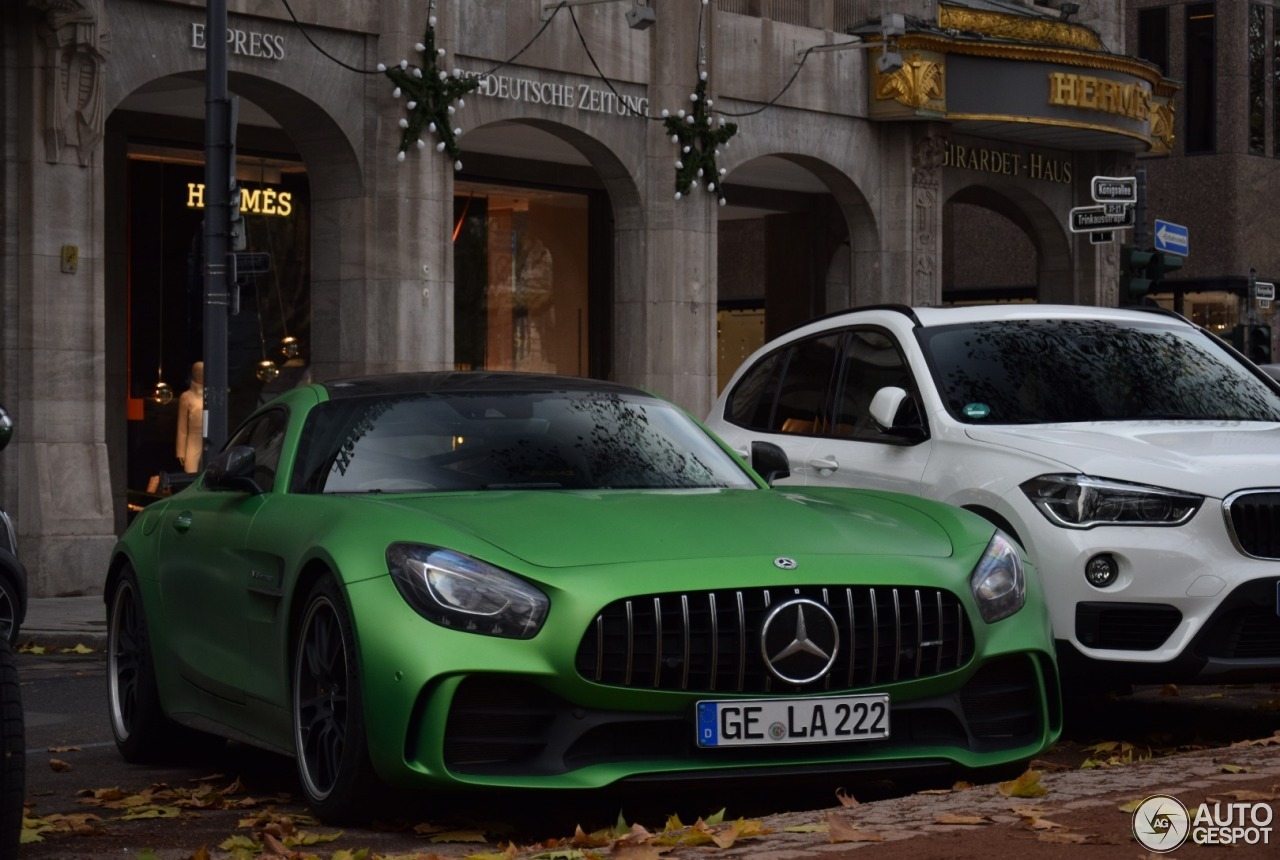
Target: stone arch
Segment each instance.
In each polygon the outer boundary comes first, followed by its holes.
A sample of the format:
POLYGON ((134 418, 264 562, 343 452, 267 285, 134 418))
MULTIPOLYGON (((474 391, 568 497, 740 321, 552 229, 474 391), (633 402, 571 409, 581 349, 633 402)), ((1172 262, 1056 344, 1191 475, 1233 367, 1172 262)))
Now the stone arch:
MULTIPOLYGON (((1073 281, 1074 263, 1071 239, 1058 210, 1032 191, 1011 182, 973 181, 950 189, 944 204, 944 220, 949 222, 953 215, 953 204, 966 204, 989 210, 1009 222, 1025 236, 1035 252, 1035 300, 1042 302, 1070 302, 1074 293, 1073 281)), ((943 251, 948 256, 959 254, 959 249, 950 246, 952 231, 947 228, 943 251)))
MULTIPOLYGON (((767 314, 766 331, 770 336, 814 316, 871 301, 881 290, 881 234, 876 214, 856 180, 823 156, 795 152, 761 153, 736 165, 725 177, 724 189, 730 213, 736 208, 777 213, 763 217, 772 224, 756 226, 756 232, 765 233, 762 252, 796 248, 795 242, 806 242, 808 255, 775 263, 805 274, 808 289, 797 295, 794 283, 782 284, 772 265, 765 261, 767 314)), ((722 252, 733 233, 721 214, 722 252)))
POLYGON ((489 179, 518 187, 522 185, 550 185, 587 195, 590 218, 585 237, 591 251, 585 261, 587 364, 593 374, 611 375, 617 364, 619 343, 614 310, 620 301, 635 301, 646 281, 643 261, 648 217, 637 181, 637 168, 626 161, 627 134, 618 119, 585 129, 566 124, 555 117, 532 115, 507 115, 506 104, 478 97, 467 102, 464 117, 481 122, 465 129, 459 141, 462 150, 463 176, 468 181, 489 179))

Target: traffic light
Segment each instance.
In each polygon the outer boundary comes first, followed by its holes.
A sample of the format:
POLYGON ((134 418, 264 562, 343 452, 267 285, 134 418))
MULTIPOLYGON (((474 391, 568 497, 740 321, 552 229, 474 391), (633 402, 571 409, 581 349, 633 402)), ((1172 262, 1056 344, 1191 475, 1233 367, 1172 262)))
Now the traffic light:
POLYGON ((1236 326, 1231 330, 1230 341, 1235 348, 1246 355, 1248 359, 1256 364, 1266 364, 1271 363, 1271 327, 1267 325, 1245 325, 1241 324, 1236 326))
POLYGON ((238 184, 233 177, 228 203, 229 209, 228 215, 229 221, 229 237, 230 251, 244 251, 247 247, 247 240, 242 209, 242 193, 238 184))
POLYGON ((1251 325, 1250 329, 1249 350, 1248 358, 1256 364, 1267 364, 1271 362, 1272 333, 1270 325, 1251 325))
POLYGON ((1184 262, 1183 257, 1174 254, 1159 252, 1154 252, 1152 256, 1151 263, 1146 272, 1153 284, 1158 284, 1167 274, 1180 270, 1184 262))
POLYGON ((1153 290, 1165 276, 1180 269, 1183 264, 1183 258, 1178 255, 1142 249, 1129 245, 1122 246, 1120 287, 1122 292, 1132 301, 1140 300, 1153 290))
POLYGON ((1122 293, 1131 300, 1139 300, 1147 294, 1153 285, 1153 279, 1149 272, 1156 254, 1152 251, 1139 249, 1130 245, 1123 245, 1121 249, 1121 269, 1120 286, 1122 293))

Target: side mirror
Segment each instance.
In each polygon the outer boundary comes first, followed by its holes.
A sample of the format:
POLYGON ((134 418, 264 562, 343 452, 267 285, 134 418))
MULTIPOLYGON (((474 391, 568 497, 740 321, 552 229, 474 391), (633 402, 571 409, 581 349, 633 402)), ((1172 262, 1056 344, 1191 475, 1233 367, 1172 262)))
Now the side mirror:
POLYGON ((254 494, 260 494, 264 492, 253 477, 256 467, 256 455, 253 447, 243 446, 234 446, 217 454, 209 463, 204 472, 204 487, 215 490, 245 491, 254 494))
POLYGON ((900 387, 890 386, 878 390, 874 396, 869 408, 870 415, 883 433, 912 440, 923 439, 926 435, 924 428, 920 423, 909 423, 899 420, 899 414, 903 406, 910 403, 911 398, 908 392, 900 387))
POLYGON ((12 437, 13 431, 13 422, 11 417, 1 404, 0 406, 0 450, 7 446, 12 437))
POLYGON ((751 466, 771 487, 776 481, 790 477, 790 463, 785 451, 775 443, 763 441, 752 441, 751 446, 751 466))

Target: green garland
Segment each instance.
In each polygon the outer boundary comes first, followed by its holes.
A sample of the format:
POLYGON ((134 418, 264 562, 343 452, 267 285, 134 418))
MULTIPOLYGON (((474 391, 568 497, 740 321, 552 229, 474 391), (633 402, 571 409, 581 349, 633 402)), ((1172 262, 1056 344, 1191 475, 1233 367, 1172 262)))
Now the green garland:
MULTIPOLYGON (((676 162, 676 200, 699 186, 699 180, 705 180, 706 190, 718 193, 720 178, 726 171, 718 169, 716 158, 720 146, 726 146, 737 131, 737 123, 726 123, 722 117, 714 127, 710 117, 711 100, 706 95, 708 75, 702 71, 694 93, 690 97, 694 108, 689 112, 680 109, 675 116, 663 110, 664 126, 680 149, 676 162)), ((723 206, 727 200, 720 194, 719 203, 723 206)))
POLYGON ((430 16, 422 43, 415 46, 424 56, 424 66, 419 68, 404 60, 390 68, 380 63, 378 67, 395 85, 394 98, 407 97, 406 116, 399 121, 402 132, 397 159, 403 162, 410 147, 425 148, 424 131, 438 136, 437 151, 447 152, 454 161, 455 170, 461 169, 460 152, 457 142, 461 129, 452 126, 451 117, 455 111, 454 102, 460 107, 466 106, 462 96, 478 87, 479 79, 464 77, 456 68, 451 75, 438 67, 438 58, 443 57, 446 51, 435 47, 436 16, 430 16))

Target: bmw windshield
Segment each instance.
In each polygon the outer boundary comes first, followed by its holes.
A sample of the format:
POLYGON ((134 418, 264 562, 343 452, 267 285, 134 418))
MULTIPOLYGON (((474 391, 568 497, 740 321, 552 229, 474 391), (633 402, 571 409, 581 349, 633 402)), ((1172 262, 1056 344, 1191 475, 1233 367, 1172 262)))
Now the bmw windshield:
POLYGON ((918 329, 918 337, 947 411, 958 421, 974 424, 1027 424, 1159 420, 1194 420, 1280 422, 1280 393, 1201 331, 1159 322, 1073 319, 1039 319, 973 323, 918 329))

